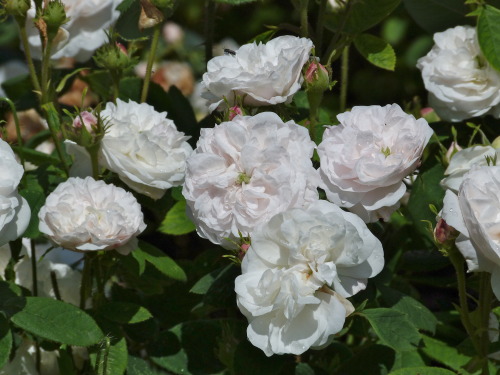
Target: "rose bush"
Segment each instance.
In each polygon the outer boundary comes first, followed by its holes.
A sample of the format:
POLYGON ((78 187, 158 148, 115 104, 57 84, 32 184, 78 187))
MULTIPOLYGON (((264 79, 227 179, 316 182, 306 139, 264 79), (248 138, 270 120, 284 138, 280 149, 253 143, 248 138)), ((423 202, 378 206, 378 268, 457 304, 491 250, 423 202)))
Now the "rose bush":
POLYGON ((136 237, 146 228, 140 206, 133 195, 121 188, 88 177, 84 179, 78 178, 70 178, 55 189, 48 197, 38 216, 40 221, 39 230, 55 243, 65 249, 84 252, 115 249, 122 254, 127 254, 136 248, 137 244, 136 237))
POLYGON ((145 103, 140 104, 132 101, 127 103, 117 99, 116 105, 110 102, 101 113, 101 117, 107 125, 107 130, 102 140, 100 164, 119 175, 120 179, 132 189, 140 193, 156 199, 161 198, 167 189, 183 184, 187 158, 192 152, 192 148, 187 142, 189 137, 178 131, 173 121, 165 117, 167 112, 157 113, 153 107, 145 103))
POLYGON ((433 132, 424 119, 416 119, 402 111, 397 104, 382 106, 355 107, 349 112, 338 115, 339 125, 329 127, 325 130, 322 141, 318 148, 320 160, 320 173, 328 199, 341 207, 345 207, 357 214, 366 222, 372 222, 381 218, 385 220, 399 207, 399 201, 407 190, 402 180, 417 168, 423 151, 433 132))
POLYGON ((447 190, 441 215, 446 222, 461 233, 456 240, 456 245, 466 260, 469 271, 476 272, 482 271, 491 273, 491 284, 496 297, 500 300, 500 170, 500 166, 487 166, 485 167, 475 167, 463 177, 458 196, 450 190, 447 190))
POLYGON ((235 116, 232 121, 224 122, 209 129, 203 129, 195 151, 187 161, 186 179, 183 190, 190 212, 197 227, 198 234, 216 244, 232 246, 225 238, 237 239, 240 231, 245 237, 251 233, 256 225, 266 221, 275 214, 294 207, 303 207, 318 199, 317 188, 320 182, 317 172, 313 167, 311 160, 315 145, 311 140, 306 129, 291 121, 284 123, 275 113, 265 112, 254 116, 235 116))
POLYGON ((334 204, 324 201, 316 201, 306 209, 293 209, 276 215, 268 222, 258 227, 252 234, 252 244, 242 261, 242 275, 236 278, 235 285, 238 306, 249 321, 247 335, 252 344, 263 350, 266 355, 290 353, 299 355, 310 348, 320 347, 328 342, 332 335, 340 331, 343 327, 346 316, 354 311, 352 304, 346 299, 364 289, 368 278, 375 276, 383 269, 384 257, 381 243, 368 229, 363 221, 355 215, 344 211, 334 204))
POLYGON ((11 147, 4 141, 0 138, 0 246, 19 237, 26 229, 29 223, 31 215, 31 211, 27 201, 17 193, 17 189, 24 172, 23 168, 16 159, 11 147))
POLYGON ((468 118, 491 114, 496 117, 500 116, 500 73, 490 66, 482 54, 477 39, 475 28, 468 26, 458 26, 433 35, 435 44, 429 53, 418 60, 417 66, 421 71, 425 87, 429 92, 429 103, 442 119, 450 121, 460 121, 468 118))
POLYGON ((241 96, 244 104, 252 106, 273 105, 281 103, 290 102, 293 96, 301 87, 302 81, 302 68, 307 61, 313 45, 310 39, 289 36, 283 36, 274 39, 265 44, 252 43, 241 46, 235 53, 216 57, 208 62, 207 71, 203 76, 204 93, 202 95, 210 105, 208 110, 212 111, 223 105, 225 98, 230 107, 236 104, 235 100, 237 96, 241 96))

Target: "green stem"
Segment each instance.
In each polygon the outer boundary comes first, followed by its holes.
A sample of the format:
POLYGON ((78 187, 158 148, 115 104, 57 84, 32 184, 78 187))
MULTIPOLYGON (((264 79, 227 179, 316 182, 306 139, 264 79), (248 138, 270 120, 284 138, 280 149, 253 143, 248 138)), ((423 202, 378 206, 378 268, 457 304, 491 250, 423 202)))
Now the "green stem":
POLYGON ((61 301, 62 299, 60 293, 59 286, 58 288, 57 276, 55 272, 56 271, 51 271, 50 274, 52 287, 55 295, 56 299, 61 301))
POLYGON ((491 274, 484 272, 480 275, 479 304, 478 308, 479 312, 479 333, 481 348, 481 359, 484 360, 483 367, 483 371, 482 375, 488 375, 489 373, 487 357, 489 353, 489 337, 488 333, 489 329, 489 316, 491 309, 491 304, 493 296, 491 284, 491 274))
POLYGON ((55 121, 59 121, 57 115, 57 113, 52 103, 48 103, 42 107, 46 113, 46 120, 58 155, 61 161, 64 170, 69 177, 69 168, 67 164, 62 150, 62 146, 57 133, 58 129, 58 124, 55 123, 55 121))
POLYGON ((32 293, 34 297, 38 296, 37 274, 37 264, 36 253, 35 244, 34 240, 31 240, 31 256, 32 276, 32 293))
POLYGON ((208 63, 208 61, 212 59, 213 55, 213 48, 214 30, 216 10, 216 3, 212 0, 206 0, 205 11, 205 21, 204 19, 205 25, 205 62, 208 63))
POLYGON ((341 70, 341 78, 340 101, 340 113, 344 112, 346 108, 347 96, 348 80, 349 58, 349 46, 345 46, 342 53, 341 70))
POLYGON ((19 148, 18 154, 23 168, 25 167, 25 162, 23 150, 23 141, 21 133, 20 125, 19 120, 15 106, 13 102, 8 98, 0 98, 0 101, 4 101, 10 106, 13 116, 15 124, 17 137, 17 140, 19 148))
POLYGON ((41 93, 41 88, 36 71, 32 57, 27 36, 25 24, 22 22, 18 22, 20 30, 21 44, 22 42, 27 62, 32 83, 34 89, 40 93, 41 93))
POLYGON ((92 268, 91 270, 92 264, 92 254, 86 253, 84 257, 84 267, 82 273, 82 277, 80 291, 80 309, 84 309, 87 300, 91 293, 92 285, 92 268))
POLYGON ((49 38, 45 47, 43 51, 42 68, 41 81, 41 85, 42 105, 47 103, 50 101, 49 90, 49 84, 51 57, 52 42, 49 38))
POLYGON ((463 325, 472 342, 475 349, 479 355, 481 352, 481 344, 478 342, 475 328, 471 321, 469 308, 468 308, 464 266, 464 261, 462 256, 455 247, 448 252, 450 261, 454 267, 456 272, 460 306, 460 317, 463 325))
POLYGON ((301 35, 304 37, 308 37, 309 32, 308 27, 308 4, 309 0, 301 0, 300 3, 300 10, 301 30, 301 35))
POLYGON ((154 28, 150 52, 149 53, 146 71, 141 97, 141 103, 146 101, 151 77, 153 64, 155 60, 158 43, 161 31, 161 24, 157 24, 154 28))
POLYGON ((317 21, 316 28, 316 41, 315 46, 316 52, 316 56, 321 56, 321 53, 323 38, 324 27, 326 11, 328 0, 321 0, 319 8, 317 21))

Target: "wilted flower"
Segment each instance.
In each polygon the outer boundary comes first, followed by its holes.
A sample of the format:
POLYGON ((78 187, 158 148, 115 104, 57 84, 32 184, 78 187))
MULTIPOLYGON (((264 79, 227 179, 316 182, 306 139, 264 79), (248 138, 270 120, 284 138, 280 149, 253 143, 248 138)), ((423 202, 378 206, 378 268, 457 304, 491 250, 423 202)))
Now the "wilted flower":
POLYGON ((207 71, 203 76, 203 84, 206 90, 203 95, 210 103, 210 111, 215 110, 224 103, 224 97, 229 105, 234 105, 237 96, 241 96, 244 104, 253 106, 272 105, 291 101, 294 94, 301 88, 302 80, 302 68, 307 61, 313 45, 310 39, 289 36, 284 36, 273 39, 266 44, 245 44, 232 54, 217 56, 208 62, 207 71))
POLYGON ((31 215, 31 211, 26 200, 18 194, 17 189, 24 172, 23 168, 16 159, 11 147, 4 141, 0 139, 0 234, 0 245, 14 240, 24 233, 29 223, 31 215))
POLYGON ((451 190, 457 194, 464 176, 473 166, 487 166, 487 156, 493 157, 497 154, 500 158, 500 149, 497 150, 490 146, 475 146, 460 150, 453 155, 447 168, 444 173, 446 177, 440 182, 443 188, 451 190))
MULTIPOLYGON (((58 59, 64 57, 72 57, 81 62, 89 60, 95 50, 105 43, 108 39, 105 30, 115 23, 120 14, 116 9, 121 0, 62 0, 68 20, 61 28, 67 33, 67 43, 62 44, 58 47, 54 48, 53 59, 58 59)), ((38 31, 33 25, 33 20, 36 14, 34 1, 28 13, 26 21, 26 25, 29 35, 29 43, 34 57, 41 58, 41 39, 38 31)))
POLYGON ((376 275, 382 270, 384 263, 382 244, 368 229, 365 223, 355 215, 344 211, 337 206, 326 201, 316 201, 306 209, 293 209, 276 215, 268 222, 258 227, 252 234, 252 244, 242 261, 242 275, 236 278, 235 285, 238 306, 249 321, 247 332, 249 340, 268 355, 289 353, 299 355, 311 348, 320 347, 328 343, 331 336, 342 329, 346 317, 355 310, 347 298, 366 288, 367 279, 376 275))
POLYGON ((475 28, 468 26, 459 26, 434 34, 435 45, 427 55, 418 60, 417 66, 421 71, 425 87, 429 92, 429 103, 442 119, 450 121, 460 121, 472 117, 476 117, 490 113, 496 117, 500 117, 500 75, 486 60, 480 51, 475 28))
POLYGON ((407 190, 402 180, 418 167, 422 153, 433 132, 424 119, 417 119, 405 113, 398 105, 355 107, 351 111, 337 115, 340 125, 328 127, 324 133, 322 143, 317 147, 320 158, 320 172, 328 199, 333 202, 357 214, 366 222, 372 222, 381 218, 385 220, 399 207, 399 201, 407 190))
POLYGON ((55 243, 66 249, 83 252, 87 251, 110 250, 114 249, 123 254, 127 254, 137 246, 137 236, 146 228, 140 206, 133 195, 121 188, 88 177, 84 179, 78 178, 70 178, 59 185, 48 197, 38 216, 40 220, 38 229, 55 243))
POLYGON ((192 147, 186 142, 190 137, 178 131, 173 121, 166 118, 167 112, 157 113, 153 107, 145 103, 140 104, 132 101, 127 103, 117 99, 116 105, 110 101, 100 115, 108 127, 101 144, 101 164, 119 175, 120 179, 132 189, 155 199, 161 198, 167 189, 181 185, 184 179, 187 158, 192 152, 192 147))
POLYGON ((496 297, 500 299, 500 185, 500 166, 491 166, 487 167, 475 167, 465 175, 457 197, 451 190, 446 190, 443 209, 440 214, 445 221, 461 233, 456 240, 456 246, 465 258, 469 271, 487 272, 491 273, 491 284, 496 297))
POLYGON ((224 122, 209 129, 201 129, 201 135, 194 153, 188 160, 183 192, 199 235, 223 246, 232 246, 225 238, 235 240, 239 238, 239 232, 245 236, 251 233, 257 224, 267 221, 273 215, 293 207, 303 207, 318 199, 317 187, 320 183, 319 177, 310 160, 315 146, 308 134, 307 129, 291 121, 285 123, 274 113, 264 112, 254 116, 236 116, 232 121, 224 122))

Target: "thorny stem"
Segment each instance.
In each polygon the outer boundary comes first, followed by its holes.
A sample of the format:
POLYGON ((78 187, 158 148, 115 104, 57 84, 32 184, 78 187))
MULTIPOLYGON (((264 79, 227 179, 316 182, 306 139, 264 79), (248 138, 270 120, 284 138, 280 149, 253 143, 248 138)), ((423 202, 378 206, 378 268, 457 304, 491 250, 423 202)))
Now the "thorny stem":
POLYGON ((205 11, 205 62, 208 63, 208 61, 212 59, 213 55, 213 46, 214 30, 216 10, 216 3, 212 0, 206 0, 205 11))
POLYGON ((19 23, 21 42, 23 45, 24 50, 29 70, 32 83, 34 89, 40 93, 41 93, 41 88, 36 71, 33 60, 32 58, 25 26, 24 24, 19 23))
POLYGON ((304 37, 308 37, 309 30, 308 29, 308 4, 309 0, 300 0, 300 9, 301 29, 301 35, 304 37))
POLYGON ((42 67, 41 82, 41 91, 42 99, 41 101, 42 105, 50 101, 49 94, 49 85, 50 67, 51 59, 50 61, 52 45, 52 41, 49 37, 43 51, 42 67))
POLYGON ((340 100, 340 113, 344 112, 346 108, 347 96, 348 81, 349 57, 349 46, 345 46, 342 53, 341 70, 341 77, 340 100))
POLYGON ((157 48, 161 30, 161 24, 157 24, 154 28, 152 39, 151 48, 149 53, 146 71, 141 96, 141 103, 146 101, 150 82, 152 71, 153 64, 155 60, 157 48))

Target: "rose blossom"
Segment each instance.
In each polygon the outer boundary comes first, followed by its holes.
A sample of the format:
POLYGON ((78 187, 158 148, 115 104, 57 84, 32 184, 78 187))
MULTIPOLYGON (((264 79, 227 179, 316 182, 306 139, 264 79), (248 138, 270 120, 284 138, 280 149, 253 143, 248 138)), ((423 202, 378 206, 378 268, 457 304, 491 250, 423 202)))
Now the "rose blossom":
POLYGON ((456 240, 456 246, 465 258, 469 271, 491 272, 491 284, 496 298, 500 300, 500 166, 487 166, 485 167, 475 167, 465 175, 457 197, 451 190, 446 190, 443 209, 440 214, 446 222, 461 233, 456 240))
POLYGON ((201 135, 194 153, 188 160, 183 194, 200 236, 222 246, 232 246, 225 238, 238 239, 240 231, 245 237, 252 232, 256 225, 266 221, 272 216, 289 208, 305 206, 318 199, 317 187, 320 183, 318 174, 312 165, 311 159, 315 146, 308 134, 307 129, 291 121, 284 123, 275 113, 264 112, 254 116, 237 116, 232 120, 208 129, 201 129, 201 135))
POLYGON ((384 257, 381 243, 368 229, 366 225, 358 216, 344 211, 328 201, 316 201, 306 209, 293 209, 276 215, 267 223, 260 226, 253 232, 251 246, 242 261, 242 274, 234 280, 238 306, 249 321, 247 335, 252 344, 263 350, 266 355, 290 353, 298 356, 310 348, 320 347, 327 343, 330 337, 342 329, 346 316, 355 310, 347 298, 366 288, 367 279, 376 275, 383 269, 384 257))
POLYGON ((15 158, 14 153, 8 143, 0 139, 0 246, 19 237, 26 229, 29 223, 31 215, 31 211, 26 200, 18 194, 17 189, 24 172, 23 168, 15 158))
POLYGON ((48 197, 38 216, 40 220, 39 230, 46 235, 55 243, 66 249, 83 252, 115 249, 119 252, 126 255, 138 245, 136 237, 146 228, 140 206, 133 195, 121 188, 88 177, 84 179, 78 178, 70 178, 55 189, 48 197))
MULTIPOLYGON (((120 14, 115 8, 120 4, 121 0, 61 0, 65 8, 66 15, 69 19, 67 23, 63 24, 61 29, 65 32, 67 39, 66 43, 62 43, 54 48, 52 59, 58 59, 64 57, 70 57, 74 58, 79 62, 87 61, 91 57, 95 50, 109 40, 105 31, 116 22, 120 14)), ((34 57, 41 58, 41 41, 39 31, 35 28, 33 23, 35 16, 35 5, 32 0, 32 7, 28 12, 28 16, 26 20, 26 25, 29 36, 28 40, 34 57)))
POLYGON ((435 44, 429 53, 418 60, 417 66, 421 71, 425 87, 429 92, 429 103, 442 119, 454 122, 491 113, 496 117, 500 116, 498 105, 500 101, 500 74, 490 66, 480 51, 475 28, 468 26, 458 26, 433 35, 435 44))
POLYGON ((333 202, 359 215, 366 222, 373 222, 380 218, 387 220, 392 212, 397 209, 406 189, 403 179, 417 168, 424 148, 433 132, 424 119, 417 119, 405 113, 397 104, 384 106, 358 106, 347 112, 337 115, 340 125, 328 127, 324 133, 322 143, 317 147, 320 158, 320 172, 328 199, 333 202))
POLYGON ((167 112, 156 112, 153 107, 145 103, 140 104, 132 101, 127 103, 117 99, 117 104, 111 103, 107 104, 101 115, 108 127, 101 144, 101 164, 119 175, 120 179, 132 189, 155 199, 161 198, 167 189, 183 184, 187 157, 192 153, 192 147, 186 142, 190 137, 178 131, 173 121, 166 118, 167 112))
POLYGON ((259 44, 255 43, 243 45, 233 53, 215 57, 208 62, 207 71, 203 76, 203 83, 205 90, 203 97, 207 99, 210 105, 209 110, 213 111, 223 104, 225 98, 230 106, 235 105, 235 96, 241 96, 245 104, 250 106, 273 105, 290 101, 295 93, 301 88, 302 80, 302 68, 307 61, 313 45, 310 39, 288 36, 281 36, 270 41, 266 44, 259 44))
POLYGON ((500 149, 497 150, 490 146, 474 146, 457 151, 452 157, 448 166, 444 173, 446 177, 440 182, 443 188, 452 190, 452 191, 457 194, 464 176, 473 166, 487 166, 486 156, 495 157, 495 153, 500 158, 500 149))

